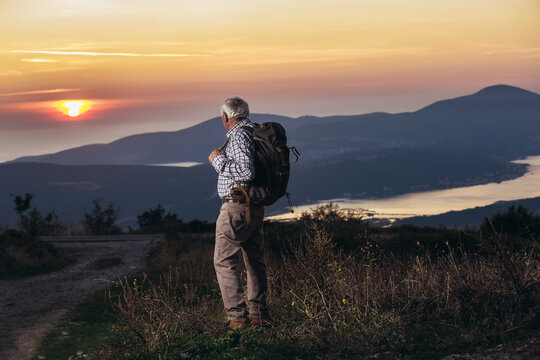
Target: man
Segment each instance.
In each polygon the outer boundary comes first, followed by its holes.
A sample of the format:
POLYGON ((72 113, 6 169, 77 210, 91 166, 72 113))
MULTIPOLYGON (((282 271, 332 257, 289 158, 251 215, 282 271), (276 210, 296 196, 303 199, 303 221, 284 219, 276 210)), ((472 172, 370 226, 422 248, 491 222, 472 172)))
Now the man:
POLYGON ((249 204, 246 192, 255 176, 254 145, 251 131, 255 126, 249 119, 249 106, 241 97, 234 97, 225 100, 221 108, 221 120, 227 132, 227 140, 223 147, 211 152, 208 159, 218 173, 218 194, 222 200, 222 204, 216 226, 214 265, 225 308, 228 313, 229 328, 245 328, 251 325, 262 326, 267 314, 266 300, 267 284, 266 266, 263 257, 264 244, 263 229, 264 207, 260 205, 249 204), (241 251, 247 271, 247 283, 249 310, 245 303, 239 274, 237 270, 238 256, 241 251))

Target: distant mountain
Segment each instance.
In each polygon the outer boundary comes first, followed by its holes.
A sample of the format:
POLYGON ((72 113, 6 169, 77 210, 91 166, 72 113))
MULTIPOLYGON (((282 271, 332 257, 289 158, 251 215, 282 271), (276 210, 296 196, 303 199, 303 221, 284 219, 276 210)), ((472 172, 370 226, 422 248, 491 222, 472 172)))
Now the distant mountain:
MULTIPOLYGON (((296 118, 273 115, 253 114, 252 120, 258 122, 277 121, 283 123, 288 132, 289 143, 295 145, 303 154, 302 161, 330 161, 335 156, 349 153, 366 154, 388 149, 436 148, 440 150, 453 151, 457 149, 508 159, 540 154, 540 95, 520 88, 504 85, 496 85, 484 89, 474 94, 436 102, 415 112, 394 114, 378 113, 350 116, 337 116, 321 117, 307 116, 296 118)), ((195 161, 205 162, 209 152, 223 143, 224 130, 218 118, 213 118, 195 126, 175 132, 148 133, 126 137, 108 144, 92 144, 51 154, 18 158, 13 162, 41 162, 70 165, 113 164, 147 164, 195 161)))
MULTIPOLYGON (((12 162, 37 162, 70 165, 114 164, 118 165, 175 163, 180 162, 205 161, 210 151, 223 143, 225 139, 225 131, 220 119, 216 117, 189 128, 173 132, 158 132, 141 134, 125 137, 107 144, 92 144, 66 150, 57 153, 38 156, 28 156, 16 159, 12 162)), ((277 121, 285 123, 291 123, 292 128, 296 125, 294 119, 281 116, 257 114, 253 116, 254 121, 277 121)), ((298 125, 304 124, 300 118, 298 125)))
POLYGON ((293 135, 296 145, 305 152, 319 154, 321 159, 329 153, 339 154, 351 151, 372 152, 387 148, 409 148, 434 147, 440 150, 460 150, 472 153, 478 153, 510 159, 540 154, 540 95, 523 89, 504 85, 498 85, 483 89, 475 94, 437 102, 412 113, 389 114, 377 113, 337 121, 329 121, 321 124, 307 125, 293 131, 293 135))

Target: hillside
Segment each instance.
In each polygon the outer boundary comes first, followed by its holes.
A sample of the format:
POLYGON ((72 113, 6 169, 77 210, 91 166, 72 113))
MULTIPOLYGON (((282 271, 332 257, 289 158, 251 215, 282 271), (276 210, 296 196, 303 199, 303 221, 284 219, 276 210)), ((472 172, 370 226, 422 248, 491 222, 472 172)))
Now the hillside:
MULTIPOLYGON (((216 193, 216 183, 217 175, 212 167, 206 164, 187 168, 132 165, 105 165, 75 166, 35 163, 0 164, 0 217, 2 224, 16 220, 11 194, 23 194, 27 192, 36 194, 34 203, 42 213, 53 210, 60 216, 60 220, 68 223, 83 218, 84 209, 90 210, 93 198, 101 198, 105 203, 114 202, 120 209, 120 226, 135 225, 137 215, 160 204, 186 221, 194 218, 215 220, 220 203, 216 193)), ((310 204, 320 200, 348 197, 358 198, 391 196, 415 191, 441 189, 504 180, 524 174, 525 166, 487 159, 481 156, 466 156, 461 153, 443 153, 430 149, 401 151, 385 151, 373 157, 362 158, 353 154, 350 158, 341 158, 316 165, 301 162, 293 164, 289 190, 294 205, 310 204)), ((267 209, 267 214, 286 211, 288 202, 284 199, 267 209)))
MULTIPOLYGON (((210 151, 224 143, 225 133, 219 117, 215 117, 189 128, 173 132, 159 132, 134 135, 119 139, 107 144, 92 144, 62 151, 52 154, 37 156, 29 156, 16 159, 12 162, 38 162, 68 165, 141 165, 186 162, 205 162, 210 151)), ((305 119, 294 119, 275 115, 253 114, 252 120, 258 122, 278 121, 284 123, 290 129, 305 123, 305 119)))
POLYGON ((440 101, 412 113, 389 114, 379 113, 344 119, 336 122, 330 121, 321 124, 307 125, 294 131, 295 143, 306 152, 318 153, 322 155, 330 153, 345 153, 351 151, 373 152, 388 148, 409 148, 434 147, 440 150, 461 150, 473 153, 480 153, 510 159, 515 159, 522 156, 540 154, 540 95, 514 87, 501 85, 486 88, 472 95, 440 101))
MULTIPOLYGON (((540 153, 540 95, 520 88, 504 85, 496 85, 484 89, 474 94, 436 102, 415 112, 394 114, 376 113, 352 116, 337 116, 321 117, 307 116, 296 118, 273 115, 253 114, 252 120, 256 122, 275 121, 282 122, 288 131, 289 143, 295 145, 303 154, 302 161, 320 161, 336 155, 354 152, 373 153, 392 148, 403 149, 431 147, 451 151, 458 149, 509 159, 540 153)), ((108 144, 92 144, 47 155, 18 158, 13 162, 43 162, 70 165, 113 164, 148 164, 193 161, 205 162, 209 152, 223 143, 224 131, 217 117, 189 128, 174 132, 162 132, 141 134, 123 138, 108 144)))

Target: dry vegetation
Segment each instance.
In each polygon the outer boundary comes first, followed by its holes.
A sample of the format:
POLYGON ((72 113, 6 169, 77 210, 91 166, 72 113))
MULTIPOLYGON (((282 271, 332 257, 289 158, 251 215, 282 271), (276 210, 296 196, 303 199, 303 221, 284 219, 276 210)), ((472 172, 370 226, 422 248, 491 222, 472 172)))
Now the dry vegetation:
MULTIPOLYGON (((163 242, 153 253, 147 275, 137 280, 123 280, 118 294, 109 296, 117 322, 115 343, 100 351, 99 358, 123 359, 238 358, 360 358, 382 353, 398 357, 429 358, 490 347, 537 333, 540 290, 540 263, 537 233, 529 231, 530 236, 500 233, 491 222, 492 232, 467 231, 445 241, 447 230, 430 230, 442 234, 439 242, 422 235, 410 248, 389 249, 389 238, 399 237, 399 232, 371 229, 355 214, 346 214, 331 206, 322 208, 295 224, 267 224, 267 240, 270 287, 268 298, 273 326, 267 329, 255 329, 242 332, 229 331, 225 328, 222 306, 212 264, 213 238, 209 235, 188 235, 163 242)), ((411 228, 404 228, 404 238, 410 238, 411 228)))
POLYGON ((69 256, 65 249, 60 249, 48 243, 41 241, 37 238, 27 233, 20 232, 13 230, 0 231, 0 278, 11 278, 31 275, 58 270, 74 262, 69 256))

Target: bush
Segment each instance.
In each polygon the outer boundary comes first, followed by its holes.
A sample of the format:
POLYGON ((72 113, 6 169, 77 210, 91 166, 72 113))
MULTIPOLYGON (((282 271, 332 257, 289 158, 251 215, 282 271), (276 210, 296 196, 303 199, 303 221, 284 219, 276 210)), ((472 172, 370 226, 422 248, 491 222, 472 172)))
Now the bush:
POLYGON ((328 204, 320 205, 310 212, 304 212, 299 221, 302 227, 301 234, 315 226, 323 229, 332 235, 332 241, 341 249, 348 251, 352 251, 357 249, 363 245, 367 239, 368 235, 368 223, 363 221, 364 212, 360 210, 356 210, 342 211, 336 204, 330 203, 328 204))
POLYGON ((67 255, 63 249, 59 249, 50 244, 41 241, 27 233, 22 233, 12 230, 5 230, 0 236, 0 277, 8 277, 29 275, 57 270, 73 262, 67 255))
POLYGON ((172 231, 178 224, 183 222, 178 219, 176 214, 169 213, 165 214, 165 209, 158 204, 157 208, 148 210, 137 216, 137 222, 139 226, 139 231, 143 233, 168 233, 172 231))
POLYGON ((15 210, 20 217, 19 224, 19 230, 23 232, 27 233, 31 236, 54 236, 63 235, 66 231, 66 226, 59 221, 58 217, 54 211, 49 212, 44 218, 36 207, 35 207, 30 210, 31 202, 35 195, 27 192, 24 196, 16 195, 14 199, 15 206, 15 210))
POLYGON ((137 216, 137 221, 140 228, 135 232, 148 233, 162 233, 166 234, 167 238, 173 239, 179 237, 186 233, 195 234, 207 233, 215 231, 215 224, 207 221, 203 221, 196 219, 189 222, 185 222, 181 219, 178 219, 177 215, 173 213, 169 213, 165 214, 165 209, 158 204, 157 208, 148 210, 137 216))
POLYGON ((92 235, 112 235, 121 233, 121 228, 115 224, 118 217, 119 209, 115 208, 113 203, 110 203, 107 208, 103 209, 100 204, 101 200, 99 199, 93 199, 94 208, 91 213, 84 213, 83 227, 85 232, 92 235))
POLYGON ((532 242, 536 242, 540 241, 540 217, 531 213, 521 205, 516 206, 510 206, 507 211, 498 213, 489 218, 484 219, 480 229, 484 237, 491 238, 497 237, 501 234, 516 246, 526 246, 532 242))

